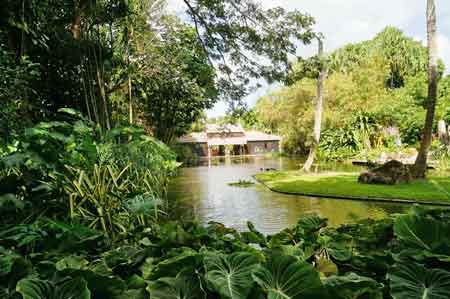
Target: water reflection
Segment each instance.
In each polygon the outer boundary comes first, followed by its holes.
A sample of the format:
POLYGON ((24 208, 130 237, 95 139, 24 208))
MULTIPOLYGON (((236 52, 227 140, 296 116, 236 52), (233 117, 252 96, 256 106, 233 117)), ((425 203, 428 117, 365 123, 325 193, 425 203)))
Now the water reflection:
MULTIPOLYGON (((252 221, 261 232, 268 233, 275 233, 284 228, 294 225, 302 215, 313 212, 329 219, 329 224, 333 226, 351 222, 363 218, 382 218, 392 213, 404 212, 409 206, 397 204, 338 200, 287 195, 272 192, 260 185, 248 188, 240 188, 228 186, 228 183, 237 181, 241 179, 252 180, 252 176, 263 169, 278 169, 287 170, 298 169, 301 160, 296 159, 282 158, 247 157, 245 158, 223 158, 205 162, 200 166, 181 169, 180 175, 174 180, 170 189, 170 198, 176 199, 179 217, 191 217, 193 213, 202 223, 217 221, 240 230, 246 230, 246 221, 252 221)), ((343 171, 355 170, 353 165, 327 165, 322 168, 343 171)))

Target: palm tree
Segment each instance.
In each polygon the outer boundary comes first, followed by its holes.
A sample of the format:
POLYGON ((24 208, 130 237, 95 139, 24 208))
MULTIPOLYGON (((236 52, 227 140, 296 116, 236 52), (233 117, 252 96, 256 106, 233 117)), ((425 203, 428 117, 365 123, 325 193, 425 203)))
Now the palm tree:
POLYGON ((437 29, 436 22, 436 11, 435 0, 427 0, 427 28, 428 50, 428 91, 427 110, 425 124, 423 131, 420 149, 412 171, 415 178, 425 178, 427 166, 427 158, 432 136, 432 130, 436 104, 437 100, 438 75, 437 62, 438 59, 437 54, 437 44, 436 33, 437 29))
POLYGON ((323 43, 322 38, 320 35, 318 38, 318 55, 320 62, 320 68, 317 83, 317 97, 315 105, 314 122, 313 137, 313 141, 311 145, 309 154, 307 159, 302 169, 304 172, 309 172, 312 165, 314 161, 316 153, 320 140, 321 128, 323 105, 323 88, 324 82, 326 75, 326 68, 324 64, 323 57, 323 43))

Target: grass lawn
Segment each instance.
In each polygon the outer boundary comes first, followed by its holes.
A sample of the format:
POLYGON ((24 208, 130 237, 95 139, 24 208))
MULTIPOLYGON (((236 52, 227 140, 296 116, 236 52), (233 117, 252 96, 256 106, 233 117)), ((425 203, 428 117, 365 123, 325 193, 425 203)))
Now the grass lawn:
POLYGON ((359 173, 337 172, 333 172, 306 174, 296 171, 290 172, 268 172, 257 174, 255 178, 262 183, 274 191, 293 194, 317 196, 329 197, 356 198, 365 199, 408 200, 420 202, 441 203, 445 203, 450 204, 450 177, 430 177, 426 180, 416 181, 408 184, 388 185, 379 185, 361 184, 357 182, 359 173))

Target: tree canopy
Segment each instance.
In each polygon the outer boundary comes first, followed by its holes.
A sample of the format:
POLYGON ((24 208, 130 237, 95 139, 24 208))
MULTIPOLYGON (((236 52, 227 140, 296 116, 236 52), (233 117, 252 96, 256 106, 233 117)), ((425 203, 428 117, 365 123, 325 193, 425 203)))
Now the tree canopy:
POLYGON ((276 8, 266 9, 253 0, 237 1, 182 1, 187 13, 180 19, 167 13, 165 0, 26 0, 20 1, 6 0, 0 9, 1 32, 0 37, 2 77, 11 78, 10 74, 19 73, 18 79, 26 78, 27 86, 14 95, 10 93, 16 83, 8 79, 2 82, 1 90, 9 111, 15 111, 8 121, 2 119, 2 131, 10 131, 11 125, 25 117, 32 124, 48 118, 61 108, 66 107, 75 108, 103 128, 108 129, 119 123, 146 124, 150 132, 167 141, 183 133, 199 116, 202 111, 221 99, 237 104, 257 84, 258 79, 281 80, 287 73, 299 43, 309 43, 314 34, 312 30, 313 18, 307 14, 276 8))
MULTIPOLYGON (((254 108, 264 128, 283 135, 285 145, 288 151, 306 154, 310 141, 310 135, 312 124, 312 102, 316 95, 314 82, 321 64, 326 63, 330 73, 325 83, 324 133, 321 149, 329 148, 328 153, 340 156, 339 148, 346 148, 346 152, 360 151, 369 146, 373 146, 382 140, 382 128, 398 127, 403 143, 414 145, 419 140, 425 114, 425 106, 427 95, 427 50, 420 43, 408 37, 396 28, 388 27, 371 40, 345 46, 329 54, 327 59, 321 60, 315 56, 309 59, 302 59, 294 66, 289 78, 290 85, 260 99, 254 108)), ((443 63, 440 61, 440 96, 441 100, 437 110, 437 119, 448 119, 448 91, 447 86, 450 78, 442 75, 444 70, 443 63)))

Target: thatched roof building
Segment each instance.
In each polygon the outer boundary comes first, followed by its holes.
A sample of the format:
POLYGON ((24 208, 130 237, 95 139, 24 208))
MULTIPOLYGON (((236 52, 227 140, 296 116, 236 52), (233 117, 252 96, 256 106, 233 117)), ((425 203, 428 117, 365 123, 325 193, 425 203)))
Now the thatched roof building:
POLYGON ((224 155, 228 154, 233 155, 249 155, 262 154, 272 152, 279 152, 281 137, 257 131, 245 131, 241 125, 234 125, 230 124, 222 125, 211 124, 213 125, 207 125, 205 132, 197 132, 183 136, 178 139, 178 143, 189 145, 201 156, 216 155, 224 155))

